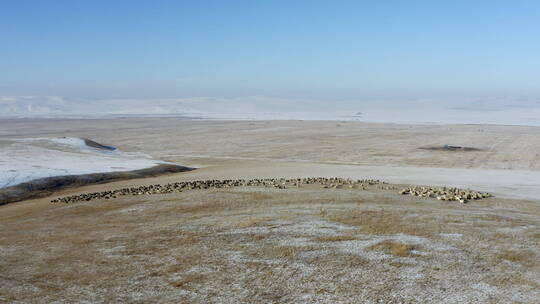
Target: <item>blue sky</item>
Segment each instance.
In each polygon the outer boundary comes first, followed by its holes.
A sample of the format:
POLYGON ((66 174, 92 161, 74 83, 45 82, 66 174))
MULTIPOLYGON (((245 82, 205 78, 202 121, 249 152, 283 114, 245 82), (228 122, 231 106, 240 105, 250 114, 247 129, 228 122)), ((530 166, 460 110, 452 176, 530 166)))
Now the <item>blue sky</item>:
POLYGON ((0 95, 52 95, 94 98, 152 98, 206 96, 227 97, 259 95, 300 98, 357 99, 385 96, 389 98, 419 98, 443 96, 519 96, 540 97, 540 1, 195 1, 110 1, 54 0, 47 1, 1 0, 0 8, 0 95))

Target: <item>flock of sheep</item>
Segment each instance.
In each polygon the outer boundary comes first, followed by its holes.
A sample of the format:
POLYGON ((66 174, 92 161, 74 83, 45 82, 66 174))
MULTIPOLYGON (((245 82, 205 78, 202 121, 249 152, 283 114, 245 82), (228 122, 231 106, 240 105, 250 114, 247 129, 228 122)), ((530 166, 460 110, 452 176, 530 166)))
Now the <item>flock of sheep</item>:
POLYGON ((357 187, 365 190, 367 186, 379 184, 382 181, 371 179, 365 179, 355 180, 339 178, 332 178, 319 177, 315 178, 302 178, 290 179, 280 178, 252 179, 248 180, 242 179, 214 180, 187 181, 181 182, 171 183, 163 185, 158 184, 154 185, 126 188, 108 191, 97 192, 68 196, 52 200, 51 202, 55 203, 59 202, 68 203, 98 199, 109 199, 127 195, 143 195, 181 192, 194 189, 216 189, 246 186, 271 187, 280 189, 284 189, 292 187, 299 187, 302 185, 319 184, 324 188, 336 188, 347 187, 352 188, 357 187))
MULTIPOLYGON (((120 196, 133 195, 131 196, 142 195, 176 193, 194 189, 217 189, 246 186, 267 187, 282 189, 294 187, 298 188, 303 185, 317 184, 324 188, 355 188, 365 190, 370 186, 382 184, 387 184, 375 179, 361 179, 355 180, 351 179, 337 178, 313 177, 315 178, 301 178, 291 179, 281 178, 251 179, 247 180, 243 179, 211 180, 188 181, 171 183, 163 185, 158 184, 154 185, 125 188, 114 190, 89 193, 68 196, 55 199, 50 202, 55 203, 70 203, 103 199, 113 199, 120 196)), ((468 199, 476 199, 488 197, 488 194, 453 188, 444 188, 415 187, 402 190, 400 194, 408 194, 426 197, 435 197, 446 200, 458 200, 464 203, 468 199)), ((396 187, 385 187, 383 185, 380 189, 392 190, 396 187)))
POLYGON ((462 203, 466 203, 467 201, 472 199, 476 200, 484 198, 491 197, 492 195, 488 193, 484 193, 475 191, 456 188, 438 187, 440 188, 428 187, 419 187, 415 186, 415 187, 406 188, 400 191, 400 194, 406 195, 407 194, 415 196, 437 198, 438 200, 453 201, 458 201, 462 203))

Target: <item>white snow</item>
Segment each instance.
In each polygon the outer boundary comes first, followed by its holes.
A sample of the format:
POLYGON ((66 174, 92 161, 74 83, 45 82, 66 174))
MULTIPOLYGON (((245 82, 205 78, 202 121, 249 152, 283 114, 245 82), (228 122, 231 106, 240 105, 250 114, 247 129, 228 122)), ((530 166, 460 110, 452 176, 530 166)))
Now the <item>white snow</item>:
POLYGON ((253 96, 230 98, 200 97, 195 98, 143 99, 69 99, 57 96, 0 96, 0 118, 21 117, 64 117, 73 118, 143 116, 169 116, 192 117, 207 119, 251 119, 255 120, 274 119, 331 120, 354 120, 372 122, 411 123, 481 124, 523 125, 540 126, 540 100, 532 98, 527 99, 511 98, 498 98, 424 99, 385 100, 381 99, 335 100, 320 100, 281 98, 262 96, 253 96))
POLYGON ((163 162, 157 161, 142 153, 128 153, 117 150, 112 151, 93 148, 86 145, 83 139, 77 138, 26 138, 28 139, 7 140, 0 150, 0 188, 15 185, 35 179, 54 176, 71 175, 134 170, 152 167, 163 162))

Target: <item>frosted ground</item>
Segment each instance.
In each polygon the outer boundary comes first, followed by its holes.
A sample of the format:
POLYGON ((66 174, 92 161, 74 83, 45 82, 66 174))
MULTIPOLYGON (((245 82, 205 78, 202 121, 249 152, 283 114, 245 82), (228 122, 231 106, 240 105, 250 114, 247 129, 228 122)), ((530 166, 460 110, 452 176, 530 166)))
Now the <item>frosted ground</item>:
MULTIPOLYGON (((120 197, 72 204, 53 204, 46 198, 0 206, 0 302, 29 302, 126 303, 463 303, 538 303, 540 280, 538 232, 540 210, 538 201, 508 200, 495 197, 463 204, 438 201, 434 199, 400 195, 396 190, 373 186, 362 189, 325 189, 315 184, 285 189, 247 187, 185 191, 180 193, 120 197)), ((147 182, 162 184, 173 179, 177 181, 199 179, 201 174, 207 174, 207 178, 219 178, 210 170, 202 169, 179 174, 85 186, 80 189, 68 189, 59 195, 124 188, 147 182)), ((228 176, 240 173, 230 166, 228 176)), ((272 172, 281 176, 282 166, 272 172)))
MULTIPOLYGON (((0 121, 15 118, 102 118, 164 116, 186 118, 242 120, 328 120, 396 123, 445 124, 488 124, 540 126, 540 103, 530 99, 517 100, 499 99, 446 101, 422 100, 412 100, 400 102, 380 100, 331 102, 312 100, 293 100, 259 96, 239 98, 194 98, 172 99, 124 99, 92 100, 72 99, 56 96, 0 96, 0 121)), ((151 167, 159 162, 142 153, 107 151, 87 147, 82 140, 75 138, 29 138, 19 137, 19 139, 0 141, 0 188, 39 178, 52 176, 133 170, 151 167)), ((503 174, 509 179, 515 179, 513 175, 520 175, 517 179, 520 184, 530 184, 529 172, 519 172, 515 171, 511 174, 503 174)), ((476 176, 465 171, 463 176, 476 176)), ((186 154, 181 150, 176 150, 175 154, 186 154)), ((161 155, 154 155, 154 159, 161 159, 161 155)), ((239 154, 226 157, 239 158, 239 154)), ((425 182, 417 179, 411 182, 425 182)), ((202 151, 203 156, 210 151, 202 151)), ((0 129, 0 136, 5 135, 0 129)), ((147 151, 135 149, 130 151, 147 151)), ((485 176, 493 176, 490 172, 485 176)))
POLYGON ((157 161, 142 153, 128 153, 116 150, 112 151, 95 148, 87 146, 83 139, 70 137, 58 138, 33 138, 0 140, 0 188, 15 185, 35 179, 55 176, 84 174, 106 172, 135 170, 151 167, 163 162, 157 161))
MULTIPOLYGON (((189 120, 176 117, 162 118, 129 118, 72 120, 68 119, 32 119, 0 120, 1 156, 3 172, 21 178, 24 174, 7 170, 9 165, 20 164, 19 172, 37 172, 45 174, 65 174, 75 166, 94 170, 121 171, 155 165, 159 160, 200 169, 192 173, 202 178, 244 178, 318 176, 335 176, 355 178, 378 178, 396 183, 456 186, 495 193, 499 196, 536 199, 540 192, 540 140, 538 127, 521 126, 471 125, 410 125, 331 121, 241 121, 189 120), (112 152, 93 149, 72 143, 68 145, 34 138, 60 138, 64 136, 75 138, 89 138, 101 143, 114 145, 121 150, 112 152), (479 151, 442 151, 421 149, 426 146, 441 147, 446 144, 474 147, 479 151), (214 173, 209 176, 201 176, 209 170, 214 173), (59 165, 51 170, 52 164, 59 165), (271 176, 266 175, 272 169, 271 176)), ((70 171, 77 175, 81 171, 70 171)))
POLYGON ((199 168, 193 171, 63 189, 51 196, 0 206, 0 302, 62 302, 317 303, 537 303, 539 295, 540 160, 540 128, 527 126, 411 124, 387 124, 350 121, 261 121, 191 120, 178 117, 150 118, 133 117, 102 119, 0 119, 1 144, 14 150, 1 154, 1 159, 24 155, 19 164, 36 157, 46 167, 55 156, 75 155, 68 164, 79 166, 79 158, 99 158, 100 165, 110 157, 118 157, 107 169, 127 168, 128 160, 164 161, 199 168), (391 183, 382 187, 328 189, 310 185, 285 189, 248 187, 186 191, 174 194, 129 196, 71 204, 51 204, 50 200, 61 196, 191 180, 301 176, 375 177, 391 183), (427 198, 399 195, 400 183, 459 185, 477 190, 497 190, 495 197, 463 204, 427 198), (122 152, 87 148, 78 138, 87 138, 119 148, 122 152), (477 148, 468 150, 425 149, 446 144, 477 148), (51 155, 40 158, 44 150, 51 155))

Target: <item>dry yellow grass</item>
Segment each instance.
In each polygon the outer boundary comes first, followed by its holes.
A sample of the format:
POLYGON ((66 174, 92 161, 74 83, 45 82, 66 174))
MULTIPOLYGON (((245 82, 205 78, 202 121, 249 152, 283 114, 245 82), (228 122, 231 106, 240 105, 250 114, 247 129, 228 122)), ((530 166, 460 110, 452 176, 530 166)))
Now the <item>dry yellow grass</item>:
POLYGON ((249 217, 238 221, 233 224, 232 227, 237 228, 245 228, 259 226, 264 224, 273 219, 274 219, 274 217, 268 216, 256 216, 254 217, 249 217))
POLYGON ((417 249, 415 245, 408 244, 386 240, 369 247, 370 250, 382 251, 388 254, 392 254, 392 255, 400 257, 404 257, 411 256, 413 250, 417 249))
POLYGON ((434 226, 426 227, 426 222, 422 221, 417 218, 407 218, 408 214, 405 212, 398 212, 379 210, 381 211, 363 210, 351 210, 344 212, 340 211, 331 213, 327 212, 324 218, 333 221, 348 225, 360 227, 359 231, 364 234, 379 235, 396 234, 400 233, 412 235, 424 236, 428 236, 439 231, 434 231, 434 226))
POLYGON ((241 248, 242 251, 249 255, 253 257, 265 259, 294 259, 299 253, 306 252, 316 250, 317 248, 313 246, 287 246, 271 244, 266 243, 257 246, 253 246, 248 248, 241 248))
POLYGON ((497 258, 508 261, 521 264, 525 266, 530 266, 535 264, 535 254, 529 251, 506 250, 505 250, 497 254, 497 258))
POLYGON ((357 240, 355 239, 359 238, 353 235, 348 234, 346 235, 342 235, 326 236, 322 236, 314 238, 313 240, 317 242, 337 242, 344 241, 357 240))
MULTIPOLYGON (((446 204, 428 199, 395 195, 396 190, 325 189, 310 184, 301 190, 224 189, 220 191, 187 191, 181 194, 132 197, 67 206, 28 201, 16 206, 3 206, 0 213, 0 302, 173 303, 446 303, 450 302, 483 303, 538 303, 540 208, 538 202, 493 198, 464 205, 446 204), (390 254, 376 255, 368 245, 383 239, 400 239, 397 245, 382 244, 376 249, 390 254), (418 248, 411 248, 407 237, 418 241, 418 248), (422 256, 410 255, 411 250, 421 250, 422 256)), ((461 126, 346 123, 295 121, 236 122, 232 121, 185 121, 174 118, 153 119, 65 120, 21 120, 14 123, 4 122, 1 129, 10 138, 44 136, 66 136, 87 137, 113 144, 125 151, 144 152, 158 159, 204 168, 190 173, 90 186, 61 193, 69 194, 194 179, 316 176, 387 177, 395 178, 402 174, 437 176, 442 182, 457 181, 438 173, 440 167, 455 168, 502 169, 510 177, 513 169, 540 171, 538 128, 466 125, 461 126), (485 152, 452 154, 418 149, 418 138, 426 138, 435 146, 452 142, 491 149, 485 152)), ((525 192, 536 194, 538 187, 506 179, 521 195, 525 192)))
POLYGON ((204 280, 204 276, 200 274, 189 274, 187 275, 186 275, 181 279, 170 282, 169 284, 174 287, 179 288, 189 289, 191 285, 203 282, 204 280))
POLYGON ((252 188, 218 191, 187 191, 179 194, 134 197, 69 205, 52 205, 36 210, 26 209, 23 217, 0 212, 0 302, 32 302, 36 298, 46 302, 85 302, 282 303, 304 302, 307 295, 314 301, 350 303, 359 297, 369 302, 393 300, 390 296, 406 291, 409 302, 443 302, 450 296, 471 300, 488 301, 487 295, 510 301, 518 294, 525 303, 534 303, 533 291, 540 287, 532 278, 536 275, 538 252, 535 205, 525 202, 497 201, 514 207, 516 212, 506 213, 501 209, 472 205, 460 208, 435 201, 418 202, 391 192, 354 190, 300 189, 268 191, 252 188), (469 281, 493 285, 491 294, 479 295, 469 281), (417 240, 418 248, 408 242, 407 237, 417 240), (492 214, 499 215, 479 218, 478 214, 492 214), (467 280, 462 280, 462 273, 470 273, 467 280), (414 255, 414 250, 421 250, 421 256, 414 255), (441 283, 447 288, 443 293, 440 289, 441 283), (520 233, 511 232, 524 226, 520 233), (374 250, 389 254, 374 254, 374 250), (508 253, 497 249, 508 248, 508 253), (483 225, 474 225, 480 219, 483 225))

